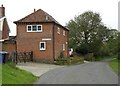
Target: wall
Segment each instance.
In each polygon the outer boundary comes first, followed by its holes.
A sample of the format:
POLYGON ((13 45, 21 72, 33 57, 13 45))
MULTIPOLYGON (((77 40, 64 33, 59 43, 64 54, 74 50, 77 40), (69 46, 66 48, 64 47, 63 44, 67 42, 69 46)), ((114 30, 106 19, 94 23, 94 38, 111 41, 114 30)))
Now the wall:
POLYGON ((5 39, 9 37, 9 29, 6 19, 6 17, 3 22, 3 26, 2 33, 2 39, 5 39))
POLYGON ((14 43, 3 43, 2 47, 4 48, 1 50, 8 52, 8 53, 12 53, 12 52, 16 51, 16 44, 14 43))
POLYGON ((54 34, 55 34, 54 38, 55 36, 55 58, 59 58, 57 57, 59 56, 61 51, 63 51, 63 44, 65 44, 65 48, 64 55, 66 57, 68 57, 68 31, 62 27, 57 25, 55 25, 54 34), (57 30, 59 26, 60 30, 60 34, 56 33, 59 32, 57 30), (63 29, 65 32, 65 37, 63 34, 63 29))
MULTIPOLYGON (((53 35, 52 32, 53 24, 49 23, 41 23, 39 24, 43 26, 42 27, 43 31, 41 32, 27 32, 27 24, 18 24, 17 27, 17 50, 18 52, 22 52, 27 51, 25 52, 33 51, 33 54, 34 60, 53 60, 53 45, 52 41, 53 43, 52 39, 53 41, 52 36, 53 35), (46 42, 46 50, 41 51, 39 48, 39 43, 41 42, 46 42), (51 38, 51 40, 46 41, 42 41, 42 38, 51 38)), ((38 23, 37 25, 39 25, 38 23)))

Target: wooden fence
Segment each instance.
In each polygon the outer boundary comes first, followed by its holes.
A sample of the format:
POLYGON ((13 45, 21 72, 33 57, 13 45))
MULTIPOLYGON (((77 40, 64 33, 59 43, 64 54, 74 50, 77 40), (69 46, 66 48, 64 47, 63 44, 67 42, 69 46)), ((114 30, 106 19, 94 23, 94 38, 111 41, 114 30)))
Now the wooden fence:
POLYGON ((33 61, 33 51, 27 52, 19 52, 19 54, 16 50, 16 52, 9 53, 9 56, 7 60, 5 61, 8 61, 13 62, 17 64, 19 62, 25 62, 23 63, 33 61))

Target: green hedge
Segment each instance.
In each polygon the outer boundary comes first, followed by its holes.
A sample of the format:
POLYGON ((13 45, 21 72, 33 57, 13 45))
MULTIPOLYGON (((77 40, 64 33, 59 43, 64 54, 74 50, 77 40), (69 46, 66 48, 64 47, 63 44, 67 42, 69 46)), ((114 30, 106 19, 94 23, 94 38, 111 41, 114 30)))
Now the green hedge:
POLYGON ((58 58, 55 60, 55 64, 60 65, 69 65, 74 64, 83 63, 84 61, 85 60, 81 57, 70 57, 68 58, 58 58))

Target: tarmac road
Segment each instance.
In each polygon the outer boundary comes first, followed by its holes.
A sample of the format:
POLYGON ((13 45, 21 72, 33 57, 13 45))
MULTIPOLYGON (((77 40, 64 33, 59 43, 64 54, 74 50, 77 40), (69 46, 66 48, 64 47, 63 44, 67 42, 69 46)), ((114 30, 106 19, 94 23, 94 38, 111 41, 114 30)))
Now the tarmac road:
POLYGON ((70 66, 58 68, 52 70, 47 72, 48 73, 43 74, 37 82, 34 83, 37 84, 118 84, 118 77, 116 73, 114 72, 113 71, 109 66, 108 63, 104 62, 91 62, 87 63, 78 65, 70 66))

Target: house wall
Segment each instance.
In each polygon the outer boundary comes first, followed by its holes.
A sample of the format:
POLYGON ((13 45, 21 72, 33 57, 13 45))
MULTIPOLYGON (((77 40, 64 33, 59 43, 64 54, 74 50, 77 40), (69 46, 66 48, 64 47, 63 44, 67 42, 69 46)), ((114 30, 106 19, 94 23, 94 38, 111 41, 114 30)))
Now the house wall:
MULTIPOLYGON (((40 32, 27 32, 27 24, 18 24, 17 27, 17 51, 20 52, 25 52, 23 51, 28 52, 33 51, 33 56, 35 61, 48 60, 53 60, 53 40, 52 42, 53 38, 52 40, 53 35, 52 32, 53 24, 49 23, 40 23, 40 25, 42 25, 42 30, 44 31, 40 32), (41 42, 46 42, 46 50, 40 50, 39 43, 41 42), (51 38, 51 40, 45 40, 43 41, 42 38, 51 38)), ((39 25, 38 23, 37 25, 39 25)))
POLYGON ((6 19, 4 19, 3 24, 2 35, 2 39, 5 39, 9 37, 9 29, 6 19))
POLYGON ((68 31, 62 27, 57 25, 55 25, 54 33, 55 45, 55 58, 59 58, 57 57, 60 56, 60 52, 62 51, 64 52, 64 57, 68 57, 68 31), (60 29, 60 34, 58 34, 58 26, 60 29), (65 50, 63 51, 63 44, 65 44, 65 50), (65 32, 65 37, 63 34, 63 29, 65 32))
POLYGON ((4 48, 1 50, 8 52, 8 53, 12 53, 12 52, 16 51, 16 43, 3 43, 2 47, 4 48))

